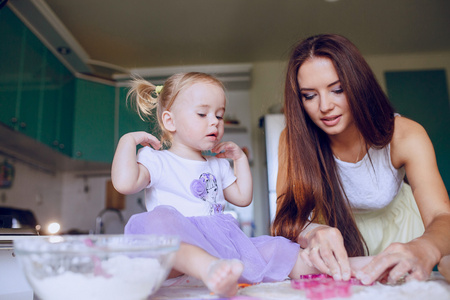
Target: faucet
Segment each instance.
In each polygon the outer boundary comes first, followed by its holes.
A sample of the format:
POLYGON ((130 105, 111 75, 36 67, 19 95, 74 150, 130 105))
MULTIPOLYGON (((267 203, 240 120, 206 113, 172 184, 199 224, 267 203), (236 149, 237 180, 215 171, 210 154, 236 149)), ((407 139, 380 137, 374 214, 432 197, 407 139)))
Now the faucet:
POLYGON ((94 234, 104 234, 105 232, 103 221, 103 216, 106 212, 110 211, 116 213, 118 216, 122 224, 124 225, 124 219, 121 212, 117 209, 113 208, 105 208, 98 214, 96 218, 96 222, 95 227, 94 234))

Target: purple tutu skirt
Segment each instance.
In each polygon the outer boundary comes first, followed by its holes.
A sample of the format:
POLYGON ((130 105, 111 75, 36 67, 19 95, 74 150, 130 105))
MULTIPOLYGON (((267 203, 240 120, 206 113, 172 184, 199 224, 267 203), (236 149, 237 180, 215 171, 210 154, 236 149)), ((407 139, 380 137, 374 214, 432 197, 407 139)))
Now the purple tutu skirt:
POLYGON ((178 235, 182 242, 200 247, 213 256, 222 259, 240 259, 245 266, 239 282, 246 283, 273 282, 285 280, 295 265, 300 248, 298 244, 282 237, 262 236, 250 238, 239 228, 237 220, 229 214, 217 214, 209 216, 185 217, 174 208, 170 206, 159 206, 151 211, 133 215, 125 227, 125 234, 157 234, 178 235))

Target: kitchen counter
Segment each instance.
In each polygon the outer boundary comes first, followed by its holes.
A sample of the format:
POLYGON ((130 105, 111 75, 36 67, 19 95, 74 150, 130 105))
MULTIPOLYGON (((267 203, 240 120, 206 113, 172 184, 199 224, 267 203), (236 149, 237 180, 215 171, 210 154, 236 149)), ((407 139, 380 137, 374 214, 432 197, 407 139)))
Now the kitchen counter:
MULTIPOLYGON (((419 300, 428 299, 439 300, 450 299, 450 286, 438 272, 433 272, 429 281, 423 282, 415 281, 393 286, 377 283, 371 286, 352 286, 352 293, 350 297, 344 298, 335 297, 330 299, 367 300, 378 300, 382 299, 397 300, 419 300)), ((230 300, 295 300, 299 300, 308 299, 303 291, 292 288, 289 280, 281 282, 258 284, 239 289, 237 296, 228 299, 230 300)), ((189 299, 223 299, 209 292, 207 288, 198 280, 184 276, 176 281, 168 280, 153 297, 148 300, 189 299)))

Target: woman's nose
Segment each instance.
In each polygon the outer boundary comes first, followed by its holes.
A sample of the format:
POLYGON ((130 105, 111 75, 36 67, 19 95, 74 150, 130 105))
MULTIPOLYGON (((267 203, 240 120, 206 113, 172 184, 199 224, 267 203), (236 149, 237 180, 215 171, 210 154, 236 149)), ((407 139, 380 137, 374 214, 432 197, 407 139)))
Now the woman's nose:
POLYGON ((326 112, 330 111, 334 108, 334 104, 333 100, 329 97, 325 96, 322 96, 320 99, 320 101, 319 108, 321 112, 326 112))

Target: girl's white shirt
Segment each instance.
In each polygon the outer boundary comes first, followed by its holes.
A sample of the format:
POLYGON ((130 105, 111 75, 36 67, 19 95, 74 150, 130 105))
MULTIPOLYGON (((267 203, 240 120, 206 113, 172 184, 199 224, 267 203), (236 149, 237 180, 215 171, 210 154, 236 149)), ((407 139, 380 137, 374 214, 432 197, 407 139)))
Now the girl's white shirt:
POLYGON ((145 190, 146 207, 149 212, 159 205, 169 205, 175 208, 186 217, 197 216, 203 216, 212 214, 212 208, 215 205, 221 205, 225 208, 226 202, 222 191, 234 182, 236 178, 228 160, 224 159, 220 159, 212 156, 205 156, 205 161, 192 160, 183 158, 166 150, 155 150, 149 147, 145 147, 138 150, 137 161, 148 169, 152 180, 145 190), (216 183, 208 181, 207 191, 200 197, 199 193, 196 195, 192 192, 191 185, 201 179, 202 174, 209 174, 215 175, 216 183))

